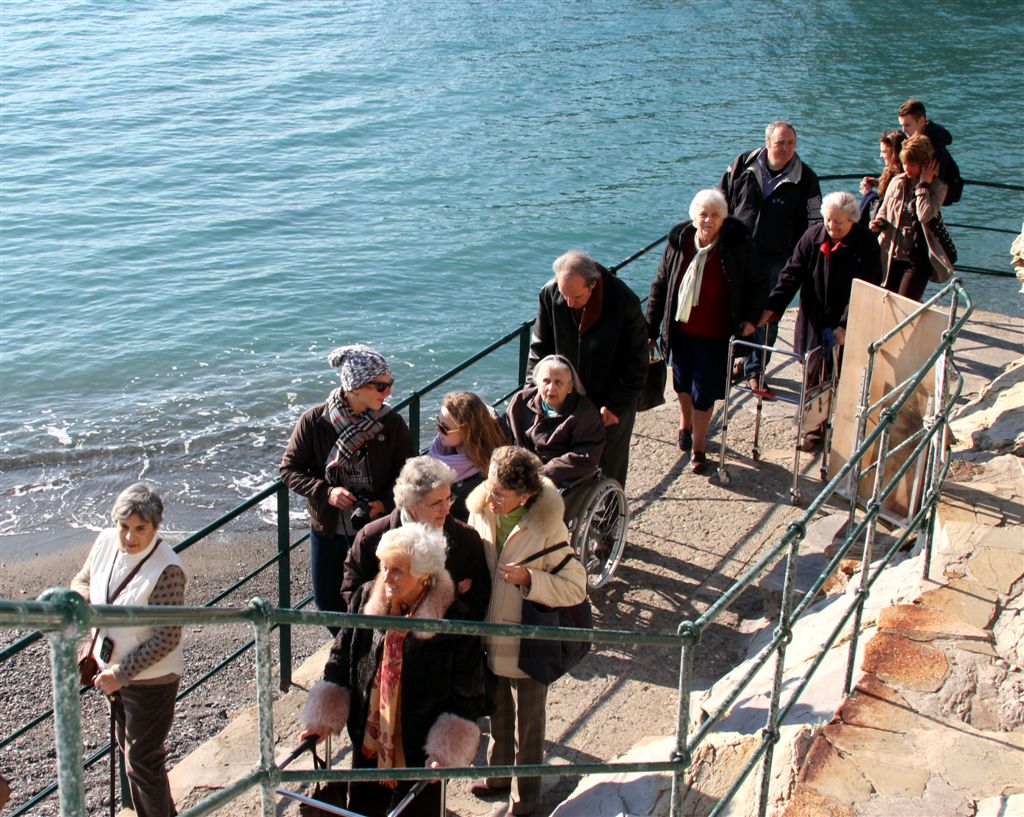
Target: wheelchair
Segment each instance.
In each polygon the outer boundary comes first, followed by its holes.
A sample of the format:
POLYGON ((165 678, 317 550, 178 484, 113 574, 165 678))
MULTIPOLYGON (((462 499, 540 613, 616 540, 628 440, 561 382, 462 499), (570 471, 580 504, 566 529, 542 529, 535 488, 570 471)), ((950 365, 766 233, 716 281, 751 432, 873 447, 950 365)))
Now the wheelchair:
POLYGON ((565 502, 565 521, 570 533, 570 543, 586 569, 589 589, 594 590, 605 585, 611 578, 618 566, 624 550, 629 520, 629 512, 624 490, 616 480, 606 477, 598 470, 593 475, 582 478, 559 488, 565 502))

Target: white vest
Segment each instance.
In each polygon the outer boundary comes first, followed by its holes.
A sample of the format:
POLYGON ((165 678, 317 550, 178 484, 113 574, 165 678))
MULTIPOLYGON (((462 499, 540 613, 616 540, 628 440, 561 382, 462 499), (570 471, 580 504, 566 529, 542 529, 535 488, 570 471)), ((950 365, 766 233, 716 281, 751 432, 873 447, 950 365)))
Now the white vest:
MULTIPOLYGON (((162 573, 168 566, 175 565, 184 570, 183 562, 167 543, 160 542, 145 563, 112 603, 121 606, 147 606, 153 589, 162 573)), ((120 581, 117 577, 107 585, 115 558, 120 554, 118 530, 111 528, 100 533, 90 553, 90 584, 89 595, 91 604, 105 604, 109 594, 113 594, 120 581)), ((152 626, 101 628, 97 637, 93 653, 101 669, 117 663, 151 635, 152 626), (108 661, 103 661, 99 656, 105 636, 113 641, 113 651, 108 661)), ((173 674, 181 676, 183 669, 183 653, 180 641, 172 652, 154 664, 139 672, 132 681, 156 678, 173 674)), ((145 555, 127 556, 132 567, 145 555)), ((122 578, 128 573, 126 569, 119 574, 122 578)))

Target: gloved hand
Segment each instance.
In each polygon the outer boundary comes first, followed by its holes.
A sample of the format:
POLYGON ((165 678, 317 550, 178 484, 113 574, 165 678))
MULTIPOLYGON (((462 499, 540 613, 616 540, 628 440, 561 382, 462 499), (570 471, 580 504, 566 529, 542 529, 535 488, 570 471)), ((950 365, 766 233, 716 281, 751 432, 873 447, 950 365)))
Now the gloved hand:
POLYGON ((821 331, 822 343, 826 350, 831 350, 836 344, 836 340, 833 328, 826 328, 821 331))

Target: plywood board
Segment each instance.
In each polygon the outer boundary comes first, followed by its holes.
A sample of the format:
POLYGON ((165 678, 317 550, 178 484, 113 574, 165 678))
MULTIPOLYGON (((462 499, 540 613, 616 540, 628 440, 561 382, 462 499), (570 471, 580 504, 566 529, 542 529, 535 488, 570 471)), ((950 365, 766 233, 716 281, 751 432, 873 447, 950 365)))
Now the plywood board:
MULTIPOLYGON (((829 464, 830 479, 845 463, 853 451, 862 378, 868 360, 868 346, 919 308, 919 303, 860 280, 853 281, 843 363, 838 386, 829 464)), ((869 391, 869 404, 873 403, 920 368, 937 347, 949 320, 943 310, 932 308, 917 317, 888 341, 876 355, 869 391)), ((929 397, 934 393, 934 371, 930 371, 901 410, 891 432, 890 449, 921 428, 929 397)), ((886 509, 902 518, 909 516, 914 469, 911 468, 885 503, 886 509)), ((888 459, 884 474, 887 482, 906 458, 902 453, 888 459)), ((874 480, 873 472, 859 482, 858 497, 869 498, 874 480)), ((870 433, 878 421, 878 410, 869 414, 865 434, 870 433)), ((871 463, 877 455, 877 445, 871 455, 871 463)))

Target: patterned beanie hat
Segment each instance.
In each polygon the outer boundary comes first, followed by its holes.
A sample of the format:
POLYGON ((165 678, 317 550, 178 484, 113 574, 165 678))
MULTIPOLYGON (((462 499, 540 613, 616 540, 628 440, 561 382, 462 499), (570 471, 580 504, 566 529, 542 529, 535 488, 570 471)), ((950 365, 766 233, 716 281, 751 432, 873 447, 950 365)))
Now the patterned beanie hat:
POLYGON ((358 344, 334 348, 328 355, 328 362, 331 367, 340 369, 340 377, 343 390, 351 391, 380 376, 389 376, 391 372, 390 366, 381 354, 366 345, 358 344))

